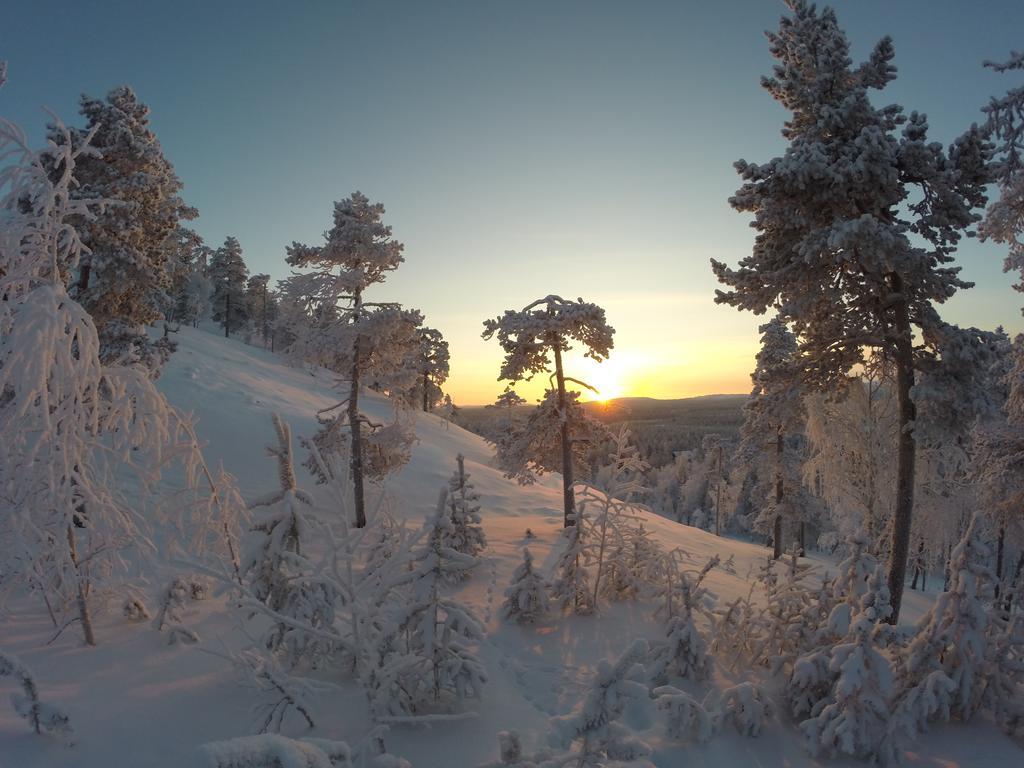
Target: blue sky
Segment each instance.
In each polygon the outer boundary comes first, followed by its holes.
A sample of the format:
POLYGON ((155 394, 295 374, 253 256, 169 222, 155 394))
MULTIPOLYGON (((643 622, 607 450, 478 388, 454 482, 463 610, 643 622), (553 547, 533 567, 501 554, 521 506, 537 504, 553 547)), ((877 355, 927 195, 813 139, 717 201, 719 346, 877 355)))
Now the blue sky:
MULTIPOLYGON (((214 246, 230 233, 240 238, 250 269, 285 277, 284 246, 294 240, 316 243, 329 224, 332 202, 357 189, 382 202, 408 260, 375 295, 420 308, 452 343, 452 392, 459 403, 484 403, 500 392, 497 344, 479 340, 482 320, 551 292, 602 303, 618 331, 616 351, 603 368, 581 367, 609 395, 624 393, 669 397, 748 390, 759 318, 714 305, 710 257, 734 263, 749 250, 754 234, 726 202, 738 185, 733 160, 765 161, 784 148, 779 132, 785 114, 758 85, 773 64, 763 36, 785 9, 775 0, 704 2, 193 2, 37 2, 6 7, 0 35, 0 58, 9 61, 9 83, 0 94, 0 110, 41 138, 44 104, 75 123, 78 94, 102 95, 117 84, 130 83, 152 108, 152 123, 200 215, 195 228, 214 246)), ((961 0, 842 0, 833 4, 860 60, 884 33, 894 37, 899 77, 880 97, 929 114, 933 138, 947 142, 980 117, 979 106, 1017 81, 983 70, 980 63, 1019 48, 1024 6, 1017 0, 972 3, 961 0)), ((1023 330, 1019 308, 1023 302, 1001 271, 1001 249, 971 242, 960 250, 965 275, 979 286, 954 298, 942 313, 956 323, 1023 330)))

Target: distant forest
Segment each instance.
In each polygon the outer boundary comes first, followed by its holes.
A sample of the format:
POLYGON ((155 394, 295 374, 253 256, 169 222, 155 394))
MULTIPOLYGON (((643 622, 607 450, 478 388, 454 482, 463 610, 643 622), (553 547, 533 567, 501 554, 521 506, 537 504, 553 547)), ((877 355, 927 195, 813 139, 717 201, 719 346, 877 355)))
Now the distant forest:
MULTIPOLYGON (((653 466, 661 466, 672 463, 674 454, 680 451, 699 451, 705 436, 716 434, 730 442, 737 440, 743 417, 742 408, 749 395, 718 395, 666 400, 647 398, 621 398, 603 402, 592 402, 584 404, 588 415, 614 428, 622 424, 628 425, 632 433, 632 440, 646 460, 653 466)), ((505 410, 488 406, 460 407, 458 421, 461 426, 479 435, 487 436, 499 420, 506 418, 505 410)), ((515 409, 524 419, 535 406, 526 404, 515 409)))

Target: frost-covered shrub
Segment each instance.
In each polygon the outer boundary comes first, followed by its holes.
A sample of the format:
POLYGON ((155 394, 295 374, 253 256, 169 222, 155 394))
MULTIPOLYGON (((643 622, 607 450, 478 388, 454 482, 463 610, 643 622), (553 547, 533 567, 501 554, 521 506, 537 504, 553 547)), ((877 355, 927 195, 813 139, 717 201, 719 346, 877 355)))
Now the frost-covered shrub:
POLYGON ((887 764, 896 757, 891 725, 894 684, 891 663, 879 646, 886 636, 887 625, 882 624, 891 612, 888 589, 879 568, 868 583, 867 590, 861 597, 847 637, 832 649, 828 670, 835 678, 830 694, 813 705, 810 717, 799 724, 813 754, 843 754, 862 759, 877 760, 887 764))
POLYGON ((578 615, 586 615, 594 612, 593 591, 587 565, 590 554, 590 546, 587 540, 589 536, 589 521, 580 507, 576 515, 576 524, 565 528, 564 537, 567 541, 556 565, 556 574, 552 584, 552 597, 562 608, 578 615))
POLYGON ((513 575, 512 582, 505 592, 505 600, 502 607, 502 616, 517 623, 531 623, 546 614, 549 609, 548 586, 541 574, 534 569, 532 556, 527 548, 523 549, 523 563, 517 567, 513 575))
POLYGON ((629 678, 634 668, 642 662, 648 650, 645 640, 637 640, 612 664, 601 661, 590 690, 586 696, 579 711, 553 720, 553 741, 564 747, 577 744, 572 752, 551 764, 562 765, 576 761, 578 766, 597 766, 617 762, 643 761, 652 752, 648 745, 634 736, 619 721, 630 701, 649 698, 648 687, 629 678))
POLYGON ((834 585, 835 594, 851 605, 856 605, 861 596, 868 590, 868 581, 876 570, 878 563, 870 553, 870 542, 866 535, 858 531, 847 540, 846 557, 839 563, 837 568, 839 575, 834 585))
MULTIPOLYGON (((855 534, 848 541, 847 556, 839 565, 839 574, 834 581, 825 580, 813 599, 808 599, 803 615, 808 618, 808 631, 800 632, 805 641, 800 646, 801 654, 793 661, 784 692, 791 714, 798 719, 816 716, 827 703, 840 671, 832 666, 833 651, 838 642, 848 639, 855 616, 870 610, 870 616, 859 615, 859 620, 877 623, 879 615, 889 610, 887 593, 875 562, 868 552, 868 539, 861 534, 855 534)), ((872 631, 879 641, 886 633, 886 627, 876 626, 872 631)))
POLYGON ((17 714, 26 720, 37 734, 52 733, 60 736, 69 741, 73 731, 68 717, 60 708, 41 701, 33 674, 18 658, 11 654, 0 651, 0 677, 12 677, 20 684, 23 693, 12 695, 12 704, 17 714))
POLYGON ((594 577, 594 595, 592 599, 596 611, 600 595, 616 601, 634 596, 640 591, 641 585, 636 577, 646 569, 647 562, 636 562, 636 557, 647 557, 658 554, 639 545, 632 547, 628 532, 633 528, 633 502, 644 491, 643 474, 650 468, 641 458, 637 449, 630 443, 630 430, 623 426, 613 439, 613 447, 608 457, 608 465, 600 489, 586 486, 578 499, 579 515, 589 511, 591 519, 590 531, 592 535, 591 549, 594 577))
POLYGON ((813 715, 820 709, 819 704, 826 702, 833 688, 837 674, 831 669, 831 654, 830 649, 821 648, 800 656, 795 662, 784 692, 791 713, 798 721, 813 715))
MULTIPOLYGON (((980 515, 974 515, 961 541, 953 551, 950 562, 951 584, 950 590, 939 595, 933 607, 920 622, 915 636, 906 650, 905 661, 900 670, 902 687, 912 690, 916 685, 927 684, 932 672, 941 672, 953 682, 952 687, 930 685, 936 695, 948 694, 949 700, 928 709, 937 714, 948 713, 968 721, 979 707, 985 693, 989 669, 987 642, 990 608, 985 602, 993 598, 993 575, 988 565, 991 552, 983 539, 984 531, 980 515)), ((909 693, 904 695, 903 708, 914 702, 927 702, 930 697, 909 693)))
POLYGON ((701 703, 688 694, 671 686, 659 686, 652 691, 657 708, 666 713, 666 728, 669 736, 677 740, 704 743, 712 738, 715 728, 714 718, 701 703))
POLYGON ((322 532, 311 514, 312 499, 306 492, 298 488, 294 468, 290 427, 276 414, 272 414, 278 444, 267 447, 268 453, 277 459, 280 489, 250 502, 250 509, 258 510, 250 532, 243 542, 241 569, 253 597, 268 607, 275 615, 276 621, 264 639, 267 646, 283 653, 289 665, 294 666, 303 658, 317 665, 334 650, 334 644, 316 631, 333 625, 340 596, 331 581, 319 577, 320 569, 307 555, 314 540, 322 532))
POLYGON ((142 594, 136 590, 130 588, 122 603, 122 614, 127 620, 136 622, 148 620, 151 616, 142 594))
POLYGON ((748 682, 724 689, 715 713, 716 720, 720 723, 730 723, 742 736, 755 737, 759 735, 766 720, 774 714, 771 702, 760 687, 748 682))
POLYGON ((297 740, 274 734, 264 734, 255 736, 246 736, 207 744, 200 748, 208 768, 352 768, 351 751, 345 742, 320 739, 305 739, 297 740))
POLYGON ((309 728, 315 727, 312 700, 315 695, 333 687, 309 678, 295 676, 284 670, 275 657, 263 650, 253 648, 231 654, 227 657, 239 675, 240 682, 252 696, 252 711, 257 733, 280 732, 291 715, 296 720, 301 716, 301 721, 309 728))
POLYGON ((809 568, 799 562, 794 554, 786 559, 782 575, 777 572, 778 561, 768 558, 759 569, 749 594, 718 611, 713 622, 714 650, 725 653, 731 665, 735 666, 741 661, 760 666, 768 666, 774 675, 788 674, 797 658, 821 643, 820 631, 834 604, 834 598, 827 584, 820 589, 810 589, 805 583, 809 568))
POLYGON ((475 558, 446 546, 452 524, 446 512, 447 488, 441 492, 436 511, 425 522, 420 545, 404 568, 395 568, 389 575, 388 588, 399 590, 393 599, 381 605, 377 622, 379 628, 370 640, 369 657, 363 679, 374 715, 381 720, 448 710, 468 697, 479 697, 488 675, 472 646, 484 638, 482 624, 468 607, 441 594, 442 587, 475 564, 475 558))
POLYGON ((706 679, 712 671, 712 660, 706 637, 697 627, 696 620, 699 614, 710 615, 712 604, 707 588, 702 584, 708 573, 720 563, 720 559, 715 555, 700 570, 682 569, 675 568, 675 558, 666 558, 671 565, 666 569, 668 582, 664 590, 666 623, 665 639, 651 646, 648 668, 652 680, 656 683, 666 683, 670 677, 675 675, 696 680, 706 679))
POLYGON ((486 538, 481 524, 479 496, 469 479, 470 475, 465 470, 465 457, 461 453, 457 457, 457 469, 449 480, 447 509, 452 523, 448 545, 457 551, 475 557, 486 547, 486 538))
POLYGON ((154 629, 161 632, 168 631, 168 644, 180 642, 187 644, 196 644, 200 638, 196 632, 184 625, 184 617, 188 606, 188 602, 193 599, 193 591, 190 581, 184 577, 174 577, 161 592, 158 613, 153 622, 154 629))

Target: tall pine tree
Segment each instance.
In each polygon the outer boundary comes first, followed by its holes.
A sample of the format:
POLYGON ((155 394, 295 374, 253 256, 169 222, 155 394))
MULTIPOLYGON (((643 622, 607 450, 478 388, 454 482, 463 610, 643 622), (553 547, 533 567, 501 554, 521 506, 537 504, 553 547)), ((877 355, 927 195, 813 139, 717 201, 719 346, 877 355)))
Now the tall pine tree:
MULTIPOLYGON (((101 359, 105 364, 140 361, 156 373, 170 350, 164 345, 150 343, 142 327, 158 320, 169 303, 168 242, 182 221, 195 218, 197 211, 185 205, 180 196, 182 185, 150 125, 148 108, 128 86, 121 86, 110 91, 105 100, 82 96, 79 108, 86 121, 84 128, 70 130, 70 143, 77 148, 92 130, 91 146, 97 153, 80 156, 76 170, 77 186, 72 189, 72 197, 85 201, 109 201, 91 217, 75 218, 73 222, 86 247, 71 294, 91 314, 100 337, 101 359)), ((61 173, 60 152, 50 151, 47 162, 51 175, 61 173)), ((66 140, 61 129, 51 126, 48 138, 57 145, 66 140)))
POLYGON ((762 85, 792 114, 782 132, 788 143, 784 154, 761 165, 739 161, 735 166, 745 182, 730 202, 739 211, 753 214, 757 235, 752 254, 744 258, 736 270, 712 259, 713 272, 730 290, 718 292, 716 301, 761 314, 778 305, 781 318, 792 326, 799 341, 805 380, 823 389, 838 383, 863 359, 865 349, 878 348, 892 358, 896 371, 900 420, 895 511, 888 579, 892 597, 892 623, 898 619, 908 554, 914 496, 915 410, 911 396, 918 359, 928 351, 915 343, 914 329, 937 324, 936 304, 968 286, 951 263, 958 240, 978 218, 974 209, 984 204, 990 148, 973 128, 946 150, 928 138, 926 117, 894 105, 875 109, 868 96, 871 89, 883 89, 895 76, 893 44, 887 37, 878 43, 864 64, 853 66, 848 42, 831 9, 820 10, 803 0, 789 0, 790 15, 782 19, 778 32, 769 34, 770 48, 778 63, 762 85))
POLYGON ((296 242, 289 247, 287 261, 292 267, 311 268, 311 272, 294 275, 287 281, 286 293, 301 297, 308 311, 322 319, 320 337, 335 348, 341 363, 347 365, 349 388, 343 414, 336 417, 334 427, 341 426, 343 419, 350 436, 349 461, 354 500, 356 527, 365 527, 363 424, 368 424, 359 411, 359 390, 372 346, 371 331, 375 325, 373 313, 381 305, 365 302, 364 295, 366 288, 384 281, 387 273, 396 269, 403 261, 403 245, 391 237, 391 228, 381 221, 384 211, 383 205, 370 202, 367 196, 357 191, 349 197, 334 204, 334 225, 324 234, 325 242, 323 246, 308 246, 296 242))
POLYGON ((756 357, 756 368, 752 374, 753 388, 750 399, 744 407, 744 422, 742 430, 742 450, 758 467, 760 494, 765 505, 759 523, 770 522, 775 559, 783 555, 783 523, 786 518, 792 523, 802 521, 802 509, 806 501, 802 488, 801 475, 802 455, 795 443, 803 432, 806 416, 803 401, 804 390, 797 377, 798 352, 796 339, 781 319, 776 318, 760 327, 762 346, 756 357))
POLYGON ((561 470, 563 479, 564 524, 567 528, 575 523, 575 505, 573 459, 574 436, 569 416, 573 393, 567 391, 565 382, 572 382, 594 390, 589 385, 565 375, 562 358, 573 340, 583 345, 585 356, 600 362, 608 357, 613 346, 614 329, 607 323, 604 309, 593 303, 566 300, 554 294, 530 303, 521 311, 508 310, 499 318, 485 321, 483 339, 489 339, 495 335, 506 354, 498 379, 513 383, 531 379, 536 373, 546 373, 551 367, 555 385, 552 392, 560 423, 561 470))
POLYGON ((234 236, 228 236, 223 246, 215 251, 210 261, 209 276, 213 284, 213 319, 221 324, 227 338, 232 330, 237 331, 247 323, 249 316, 249 305, 246 292, 248 273, 243 257, 239 241, 234 236))

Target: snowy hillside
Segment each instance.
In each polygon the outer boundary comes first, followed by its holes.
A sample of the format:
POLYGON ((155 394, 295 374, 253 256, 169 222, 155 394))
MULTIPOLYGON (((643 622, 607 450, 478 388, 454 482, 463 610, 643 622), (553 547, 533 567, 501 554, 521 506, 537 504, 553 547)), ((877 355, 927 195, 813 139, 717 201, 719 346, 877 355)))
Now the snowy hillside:
MULTIPOLYGON (((393 726, 387 737, 387 748, 419 768, 467 768, 498 759, 496 734, 516 728, 531 752, 548 729, 549 719, 578 708, 601 660, 617 658, 636 637, 655 638, 661 630, 649 601, 627 601, 603 607, 598 617, 553 616, 526 629, 501 620, 498 607, 520 557, 527 527, 537 536, 528 542, 540 569, 549 574, 563 544, 559 478, 521 488, 490 467, 491 450, 483 440, 433 415, 416 413, 417 443, 410 463, 388 483, 388 503, 394 516, 416 525, 429 513, 460 452, 481 497, 483 524, 489 543, 481 564, 457 592, 483 618, 487 635, 478 650, 490 678, 479 701, 468 702, 478 718, 423 726, 393 726)), ((35 671, 41 691, 67 712, 75 729, 73 748, 32 734, 8 707, 0 707, 0 768, 177 768, 202 764, 197 749, 203 743, 253 733, 252 695, 238 685, 233 668, 216 654, 237 642, 237 628, 223 610, 223 596, 202 603, 190 622, 202 640, 197 646, 171 645, 147 623, 128 624, 113 604, 97 621, 98 647, 86 649, 71 630, 52 641, 53 629, 37 605, 27 603, 0 625, 0 647, 13 652, 35 671)), ((202 331, 181 328, 178 346, 158 384, 174 405, 194 412, 208 462, 234 474, 247 500, 276 487, 275 466, 263 449, 273 436, 270 413, 279 412, 299 436, 313 434, 316 410, 332 405, 338 397, 330 373, 291 368, 273 354, 202 331)), ((806 766, 819 764, 808 757, 785 713, 777 713, 755 739, 725 729, 706 744, 681 746, 666 740, 652 705, 628 709, 627 723, 655 749, 651 759, 657 766, 806 766)), ((697 569, 713 554, 733 559, 732 571, 714 570, 706 583, 721 604, 749 591, 748 574, 763 562, 764 549, 651 516, 643 523, 666 548, 681 547, 697 569)), ((1021 751, 990 722, 978 719, 969 726, 938 726, 910 757, 912 766, 1010 766, 1020 762, 1021 751)), ((362 690, 342 679, 340 689, 323 692, 313 703, 319 726, 310 733, 291 721, 284 734, 358 741, 371 727, 362 690)), ((708 683, 684 683, 695 697, 748 680, 759 680, 762 672, 718 666, 708 683)), ((369 417, 387 418, 387 403, 368 394, 363 401, 369 417)), ((300 468, 299 486, 316 493, 312 478, 300 468)), ((910 602, 908 619, 921 612, 922 603, 910 602)), ((3 694, 14 690, 7 680, 0 679, 3 694)))

